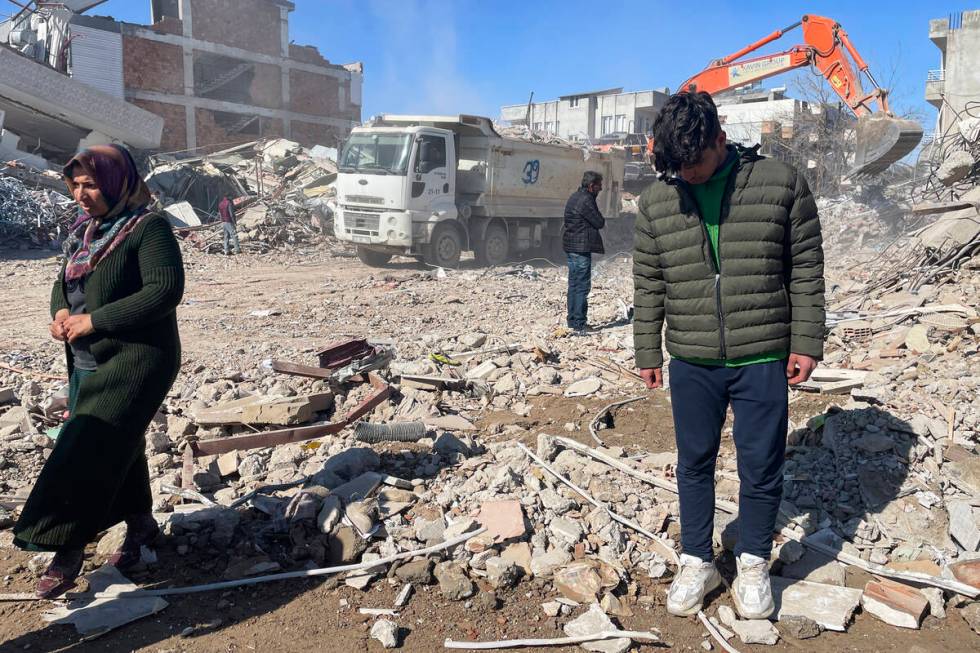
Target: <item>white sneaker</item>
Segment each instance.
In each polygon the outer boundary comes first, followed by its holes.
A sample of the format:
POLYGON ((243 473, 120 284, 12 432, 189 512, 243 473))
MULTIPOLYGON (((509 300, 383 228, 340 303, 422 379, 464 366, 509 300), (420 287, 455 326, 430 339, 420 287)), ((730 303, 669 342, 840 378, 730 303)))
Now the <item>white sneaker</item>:
POLYGON ((680 554, 680 566, 668 592, 666 605, 668 613, 677 616, 692 616, 702 609, 704 597, 721 584, 721 577, 713 562, 707 562, 687 554, 680 554))
POLYGON ((768 617, 774 612, 774 604, 770 582, 768 561, 752 554, 741 553, 736 560, 737 566, 737 575, 732 586, 733 601, 738 614, 744 619, 763 619, 768 617))

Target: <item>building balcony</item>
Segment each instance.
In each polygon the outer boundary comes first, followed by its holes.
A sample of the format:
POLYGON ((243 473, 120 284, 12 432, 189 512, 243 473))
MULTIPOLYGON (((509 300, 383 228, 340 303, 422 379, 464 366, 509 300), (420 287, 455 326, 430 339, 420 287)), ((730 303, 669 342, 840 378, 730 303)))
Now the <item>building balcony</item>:
POLYGON ((929 103, 938 108, 942 105, 945 82, 945 69, 938 69, 929 71, 926 82, 925 91, 925 98, 929 103))
POLYGON ((929 38, 939 49, 945 52, 947 44, 947 39, 950 26, 950 22, 949 18, 943 18, 930 20, 929 25, 929 38))

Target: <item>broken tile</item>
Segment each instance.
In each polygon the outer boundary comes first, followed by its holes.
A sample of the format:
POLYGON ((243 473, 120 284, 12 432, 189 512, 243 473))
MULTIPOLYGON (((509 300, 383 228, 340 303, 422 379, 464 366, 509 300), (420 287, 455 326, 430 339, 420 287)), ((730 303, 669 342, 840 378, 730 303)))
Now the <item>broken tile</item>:
POLYGON ((947 568, 954 579, 980 589, 980 559, 964 560, 950 563, 947 568))
POLYGON ((525 519, 521 505, 518 500, 506 500, 504 501, 496 501, 484 502, 481 506, 477 521, 487 528, 487 532, 498 542, 504 541, 509 539, 522 537, 526 533, 525 519))
POLYGON ((928 600, 915 588, 888 580, 883 579, 878 581, 869 581, 865 587, 861 602, 863 609, 885 622, 895 626, 917 630, 929 606, 928 600))

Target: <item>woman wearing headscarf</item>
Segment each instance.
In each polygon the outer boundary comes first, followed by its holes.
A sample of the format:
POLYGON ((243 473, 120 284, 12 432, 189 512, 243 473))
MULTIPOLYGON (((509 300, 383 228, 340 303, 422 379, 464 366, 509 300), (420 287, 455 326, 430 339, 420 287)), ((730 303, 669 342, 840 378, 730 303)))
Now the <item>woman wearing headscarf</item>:
POLYGON ((120 146, 110 145, 85 149, 62 169, 69 189, 82 211, 65 243, 66 260, 52 289, 50 335, 65 342, 69 375, 69 416, 13 530, 17 546, 30 551, 55 551, 53 560, 37 584, 37 596, 52 599, 73 587, 82 567, 84 548, 103 530, 125 520, 128 534, 109 562, 123 569, 139 562, 141 545, 150 543, 160 531, 150 512, 152 503, 143 434, 172 385, 180 366, 180 347, 175 310, 182 297, 185 276, 179 248, 166 218, 147 209, 152 198, 129 152, 120 146))

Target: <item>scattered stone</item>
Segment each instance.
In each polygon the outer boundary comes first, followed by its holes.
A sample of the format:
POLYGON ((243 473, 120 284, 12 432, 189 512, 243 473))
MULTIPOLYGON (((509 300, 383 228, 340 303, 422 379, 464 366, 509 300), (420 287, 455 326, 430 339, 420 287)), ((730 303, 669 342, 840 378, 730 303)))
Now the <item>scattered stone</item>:
POLYGON ((542 551, 540 552, 536 549, 532 555, 530 562, 531 573, 536 577, 549 577, 553 575, 556 569, 568 563, 572 560, 572 555, 563 549, 553 549, 546 552, 542 551))
POLYGON ((725 605, 718 606, 718 617, 722 623, 729 628, 733 628, 734 624, 738 621, 738 619, 733 609, 729 606, 725 605))
MULTIPOLYGON (((563 629, 566 635, 573 637, 592 635, 601 632, 618 629, 615 625, 603 611, 598 603, 592 603, 584 614, 564 625, 563 629)), ((628 638, 613 639, 581 644, 582 648, 589 651, 597 651, 603 653, 623 653, 630 648, 632 641, 628 638)))
POLYGON ((498 557, 490 557, 484 563, 487 574, 487 581, 495 588, 510 588, 515 586, 519 581, 522 574, 522 570, 515 562, 498 557))
POLYGON ((744 644, 752 644, 775 645, 778 641, 780 636, 778 631, 769 620, 737 620, 731 627, 739 637, 744 644))
POLYGON ((821 632, 821 628, 818 623, 808 617, 800 615, 792 615, 778 620, 782 632, 796 639, 801 640, 817 637, 821 632))
POLYGON ((550 617, 557 617, 561 610, 562 604, 556 601, 550 601, 542 604, 542 608, 545 614, 550 617))
POLYGON ((424 557, 423 559, 413 560, 398 566, 394 574, 401 580, 408 583, 420 585, 430 585, 433 581, 433 574, 432 572, 434 564, 432 560, 424 557))
POLYGON ((435 569, 435 576, 438 581, 441 592, 448 600, 461 600, 469 597, 474 594, 474 585, 466 575, 458 563, 450 561, 438 564, 435 569))
POLYGON ((564 395, 569 398, 587 396, 598 392, 602 385, 600 380, 594 377, 590 377, 573 383, 566 388, 564 395))
POLYGON ((549 526, 549 533, 554 537, 570 546, 578 543, 583 535, 583 530, 581 522, 575 520, 563 518, 557 518, 552 520, 549 526))
POLYGON ((929 603, 929 612, 931 616, 941 619, 946 618, 945 602, 943 590, 935 587, 926 587, 918 589, 926 598, 929 603))
POLYGON ((974 602, 960 609, 959 612, 961 616, 967 623, 974 632, 980 635, 980 602, 974 602))
POLYGON ((370 636, 380 642, 384 648, 389 649, 398 647, 399 640, 398 635, 398 626, 393 622, 387 619, 379 619, 373 625, 370 632, 370 636))
POLYGON ((531 552, 530 545, 526 542, 516 542, 506 547, 501 554, 501 558, 506 561, 512 561, 528 576, 532 575, 531 562, 531 552))
POLYGON ((556 589, 567 598, 580 603, 590 603, 595 601, 602 584, 599 575, 591 561, 578 561, 554 572, 554 584, 556 589))
POLYGON ((961 560, 948 565, 948 569, 953 578, 972 586, 980 589, 980 559, 975 559, 971 560, 961 560))

